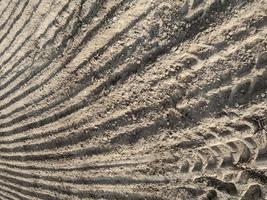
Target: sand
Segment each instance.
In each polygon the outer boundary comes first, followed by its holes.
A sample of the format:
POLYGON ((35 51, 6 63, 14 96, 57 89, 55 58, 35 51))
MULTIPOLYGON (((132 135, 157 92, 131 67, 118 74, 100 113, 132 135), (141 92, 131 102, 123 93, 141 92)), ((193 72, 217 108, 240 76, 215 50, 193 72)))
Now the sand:
POLYGON ((0 0, 0 199, 43 199, 47 200, 66 199, 163 200, 220 199, 263 200, 267 198, 267 0, 261 0, 6 0, 0 0))

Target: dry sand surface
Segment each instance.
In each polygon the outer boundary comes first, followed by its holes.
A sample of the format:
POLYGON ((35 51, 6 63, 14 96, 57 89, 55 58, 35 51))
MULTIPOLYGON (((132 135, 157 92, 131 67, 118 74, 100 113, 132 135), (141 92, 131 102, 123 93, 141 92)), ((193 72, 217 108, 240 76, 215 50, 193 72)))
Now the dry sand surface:
POLYGON ((251 200, 267 200, 267 0, 0 0, 0 200, 26 199, 63 200, 67 199, 152 200, 230 199, 251 200))

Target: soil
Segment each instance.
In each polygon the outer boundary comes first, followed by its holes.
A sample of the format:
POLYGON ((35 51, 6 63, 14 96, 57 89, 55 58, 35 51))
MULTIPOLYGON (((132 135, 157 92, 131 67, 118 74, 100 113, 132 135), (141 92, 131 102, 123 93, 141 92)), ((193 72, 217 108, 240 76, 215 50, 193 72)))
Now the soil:
POLYGON ((223 199, 262 200, 267 199, 267 0, 6 0, 0 0, 0 199, 50 199, 105 199, 158 200, 223 199))

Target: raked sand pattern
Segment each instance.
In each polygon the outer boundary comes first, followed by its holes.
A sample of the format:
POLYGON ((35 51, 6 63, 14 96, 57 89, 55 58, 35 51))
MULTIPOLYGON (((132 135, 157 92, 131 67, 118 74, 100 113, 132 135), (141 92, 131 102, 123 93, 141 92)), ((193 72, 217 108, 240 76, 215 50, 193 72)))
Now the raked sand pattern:
POLYGON ((156 200, 226 199, 254 200, 267 199, 267 0, 0 0, 0 200, 7 200, 55 200, 59 199, 156 200))

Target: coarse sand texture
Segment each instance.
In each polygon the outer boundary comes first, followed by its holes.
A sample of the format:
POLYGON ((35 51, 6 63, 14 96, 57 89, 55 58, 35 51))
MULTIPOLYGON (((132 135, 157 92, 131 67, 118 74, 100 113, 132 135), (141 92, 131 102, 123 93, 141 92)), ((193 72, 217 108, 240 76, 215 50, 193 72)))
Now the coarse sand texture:
POLYGON ((177 200, 267 200, 267 0, 0 0, 0 200, 177 200))

